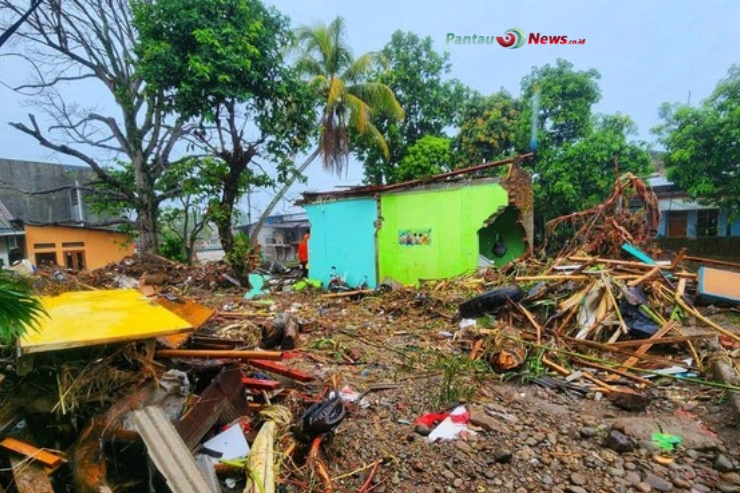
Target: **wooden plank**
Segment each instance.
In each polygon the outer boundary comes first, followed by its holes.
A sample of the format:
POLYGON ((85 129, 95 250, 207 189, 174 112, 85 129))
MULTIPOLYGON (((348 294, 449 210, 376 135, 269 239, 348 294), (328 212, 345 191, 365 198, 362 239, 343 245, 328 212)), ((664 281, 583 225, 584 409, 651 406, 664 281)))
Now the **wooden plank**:
POLYGON ((282 360, 282 352, 276 351, 238 350, 195 350, 169 349, 167 350, 161 350, 156 353, 156 357, 165 359, 174 358, 213 359, 223 359, 246 360, 258 359, 263 360, 282 360))
POLYGON ((57 296, 39 298, 50 316, 40 318, 38 331, 29 331, 24 335, 19 344, 21 350, 24 354, 59 350, 154 338, 178 333, 192 331, 192 326, 178 316, 153 302, 134 289, 112 290, 67 292, 57 296))
MULTIPOLYGON (((186 298, 179 298, 174 301, 160 295, 157 299, 157 303, 191 324, 194 330, 198 329, 215 314, 215 310, 207 307, 193 300, 186 298)), ((157 340, 164 345, 171 348, 177 348, 183 345, 190 335, 186 333, 161 337, 157 340)))
POLYGON ((14 485, 18 493, 55 493, 49 477, 44 469, 44 466, 14 455, 10 457, 10 463, 12 471, 14 485))
POLYGON ((248 364, 256 368, 271 372, 280 375, 287 377, 300 382, 309 382, 314 381, 315 377, 294 369, 269 361, 253 359, 248 361, 248 364))
POLYGON ((242 382, 245 386, 252 389, 261 390, 268 390, 270 391, 275 390, 282 386, 282 382, 271 380, 266 380, 244 377, 243 376, 242 382))
MULTIPOLYGON (((669 321, 654 334, 649 338, 645 340, 644 344, 639 347, 634 353, 634 355, 629 357, 617 370, 624 372, 640 361, 639 357, 645 354, 652 346, 654 341, 660 339, 677 325, 675 321, 669 321)), ((619 376, 615 374, 610 376, 605 380, 610 381, 618 380, 619 376)))
POLYGON ((53 469, 65 462, 64 458, 60 456, 13 438, 6 438, 0 442, 0 447, 7 449, 20 455, 25 456, 39 462, 52 469, 53 469))
POLYGON ((740 268, 740 263, 731 262, 712 259, 700 257, 690 256, 683 256, 684 260, 697 262, 702 263, 718 265, 737 268, 740 268))

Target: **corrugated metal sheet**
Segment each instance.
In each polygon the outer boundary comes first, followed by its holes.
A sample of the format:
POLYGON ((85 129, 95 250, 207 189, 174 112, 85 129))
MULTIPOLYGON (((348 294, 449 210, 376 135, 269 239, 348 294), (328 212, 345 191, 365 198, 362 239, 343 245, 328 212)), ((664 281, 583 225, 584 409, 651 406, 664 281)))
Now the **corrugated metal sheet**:
POLYGON ((195 459, 170 422, 158 406, 150 406, 140 410, 134 411, 133 416, 137 430, 147 446, 148 454, 155 466, 166 479, 169 487, 173 493, 203 493, 211 491, 211 487, 204 477, 195 459))

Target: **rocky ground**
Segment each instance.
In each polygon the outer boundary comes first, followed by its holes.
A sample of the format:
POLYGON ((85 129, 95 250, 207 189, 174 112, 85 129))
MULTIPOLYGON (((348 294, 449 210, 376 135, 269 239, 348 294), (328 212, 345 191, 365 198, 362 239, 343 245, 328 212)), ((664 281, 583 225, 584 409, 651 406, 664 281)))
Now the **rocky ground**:
MULTIPOLYGON (((360 302, 338 301, 319 306, 293 305, 293 310, 305 315, 315 309, 321 311, 323 326, 301 340, 308 356, 291 363, 324 379, 362 391, 375 384, 394 383, 399 387, 369 393, 366 408, 352 404, 350 414, 322 450, 337 491, 356 492, 367 479, 374 461, 382 461, 365 491, 386 492, 573 492, 740 492, 740 428, 723 390, 672 380, 657 380, 648 392, 650 404, 643 412, 624 411, 592 391, 584 395, 545 388, 529 383, 503 380, 502 376, 465 361, 466 356, 440 330, 455 330, 450 320, 404 313, 400 320, 417 320, 418 326, 398 326, 399 316, 392 304, 374 305, 372 301, 360 302), (454 441, 430 443, 425 435, 430 431, 413 423, 421 414, 443 411, 461 400, 471 412, 471 428, 475 433, 454 441), (651 438, 654 432, 680 436, 681 442, 673 452, 661 452, 651 438), (360 312, 374 312, 375 316, 357 324, 360 312), (352 354, 360 363, 348 364, 339 354, 352 354), (366 468, 346 478, 348 472, 366 468)), ((288 487, 287 491, 305 491, 305 486, 288 487)))

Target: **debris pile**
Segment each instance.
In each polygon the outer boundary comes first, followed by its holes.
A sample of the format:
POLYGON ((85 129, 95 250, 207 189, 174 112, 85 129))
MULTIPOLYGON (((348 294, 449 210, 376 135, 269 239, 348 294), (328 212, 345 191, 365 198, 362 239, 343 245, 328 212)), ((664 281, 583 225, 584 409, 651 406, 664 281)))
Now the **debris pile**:
POLYGON ((263 492, 390 491, 582 491, 587 483, 596 491, 732 490, 739 487, 737 454, 704 425, 697 414, 721 424, 709 411, 725 390, 739 391, 737 384, 715 381, 709 372, 734 374, 732 367, 740 351, 735 308, 739 282, 730 264, 714 269, 694 266, 712 262, 680 253, 667 259, 648 241, 655 224, 655 202, 638 179, 626 174, 603 205, 550 223, 551 228, 571 227, 573 236, 556 259, 526 258, 455 279, 425 281, 414 288, 386 280, 382 288, 322 294, 280 281, 249 297, 229 279, 233 273, 222 263, 188 268, 160 258, 129 259, 96 271, 75 273, 41 270, 31 277, 45 294, 76 290, 75 299, 102 297, 109 320, 79 314, 82 304, 61 308, 73 329, 50 331, 48 322, 19 345, 20 359, 9 355, 0 408, 0 457, 8 466, 0 481, 22 493, 61 491, 263 492), (122 328, 114 323, 138 311, 143 315, 122 328), (112 302, 137 289, 127 306, 112 302), (637 196, 643 205, 633 213, 628 206, 637 196))

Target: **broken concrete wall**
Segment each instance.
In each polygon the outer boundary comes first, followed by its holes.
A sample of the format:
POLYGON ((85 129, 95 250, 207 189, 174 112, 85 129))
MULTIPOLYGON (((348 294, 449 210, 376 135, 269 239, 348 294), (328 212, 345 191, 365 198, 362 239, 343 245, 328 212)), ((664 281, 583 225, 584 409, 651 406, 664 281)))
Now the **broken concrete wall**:
POLYGON ((516 207, 519 211, 520 217, 518 222, 525 231, 528 250, 532 250, 534 243, 534 197, 531 174, 522 168, 516 165, 512 165, 509 173, 501 181, 502 185, 507 191, 509 198, 509 204, 516 207))

